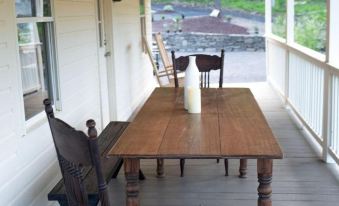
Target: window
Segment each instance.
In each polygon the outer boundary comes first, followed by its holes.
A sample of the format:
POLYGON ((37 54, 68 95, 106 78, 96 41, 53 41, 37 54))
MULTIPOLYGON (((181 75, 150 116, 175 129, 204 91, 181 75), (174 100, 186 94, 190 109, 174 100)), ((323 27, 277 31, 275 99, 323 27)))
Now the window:
POLYGON ((286 38, 286 1, 288 0, 273 0, 272 3, 272 33, 280 37, 285 38, 286 38))
POLYGON ((326 41, 326 20, 327 16, 326 7, 326 0, 295 0, 295 29, 294 33, 295 37, 295 42, 309 48, 322 53, 325 53, 326 47, 325 49, 326 41))
POLYGON ((53 23, 53 19, 51 13, 51 7, 50 0, 16 0, 16 8, 17 22, 18 38, 19 52, 21 67, 21 75, 23 95, 25 111, 25 119, 27 120, 40 113, 44 110, 43 104, 42 103, 44 98, 50 98, 54 102, 57 100, 58 94, 56 77, 55 54, 53 23))

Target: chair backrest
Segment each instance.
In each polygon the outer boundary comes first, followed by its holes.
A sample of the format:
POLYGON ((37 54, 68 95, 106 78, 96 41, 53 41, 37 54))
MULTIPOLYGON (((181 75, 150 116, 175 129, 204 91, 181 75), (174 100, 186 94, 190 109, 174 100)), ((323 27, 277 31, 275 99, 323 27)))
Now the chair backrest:
POLYGON ((58 158, 66 190, 68 203, 69 206, 82 205, 88 205, 88 197, 84 183, 85 168, 90 166, 95 167, 98 184, 98 189, 101 205, 108 206, 109 202, 106 183, 103 177, 101 169, 100 156, 97 141, 97 132, 95 128, 95 120, 88 120, 87 123, 89 137, 81 131, 76 130, 63 121, 55 117, 53 111, 50 100, 44 100, 45 109, 50 127, 58 158))
POLYGON ((159 49, 159 52, 163 63, 166 70, 168 69, 172 69, 173 67, 172 62, 171 64, 170 58, 169 58, 164 44, 163 39, 160 33, 156 33, 155 36, 155 40, 159 49))
POLYGON ((201 88, 208 88, 210 85, 210 71, 213 70, 220 70, 219 77, 219 88, 222 88, 223 83, 224 55, 224 50, 221 50, 221 55, 219 56, 215 55, 195 54, 187 56, 182 56, 178 58, 175 57, 175 51, 172 51, 172 58, 174 73, 175 83, 175 87, 179 87, 177 72, 178 71, 185 71, 189 63, 189 56, 196 56, 196 64, 201 74, 201 77, 200 82, 201 88))

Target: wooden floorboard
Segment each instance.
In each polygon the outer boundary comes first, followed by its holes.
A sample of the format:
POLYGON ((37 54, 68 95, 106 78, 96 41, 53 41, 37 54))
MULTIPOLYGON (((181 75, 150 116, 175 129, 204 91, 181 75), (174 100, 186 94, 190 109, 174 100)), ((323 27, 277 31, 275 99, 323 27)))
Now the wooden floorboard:
MULTIPOLYGON (((331 170, 332 166, 322 162, 306 140, 300 128, 295 125, 282 104, 280 99, 268 85, 263 83, 259 84, 251 84, 251 89, 255 96, 267 119, 267 120, 284 152, 284 159, 275 161, 273 173, 273 195, 272 197, 274 206, 334 206, 339 204, 339 182, 337 177, 331 170)), ((158 206, 255 206, 257 197, 257 185, 256 161, 249 159, 248 166, 248 179, 240 179, 237 177, 239 164, 238 160, 230 160, 230 176, 225 178, 223 164, 216 164, 216 160, 186 160, 185 177, 180 178, 179 160, 165 160, 165 177, 161 179, 155 178, 155 173, 156 165, 154 160, 143 160, 141 166, 147 178, 145 181, 141 182, 140 194, 141 200, 141 205, 158 206)), ((117 206, 124 205, 125 197, 125 181, 122 170, 117 179, 111 181, 109 186, 112 202, 117 206)))

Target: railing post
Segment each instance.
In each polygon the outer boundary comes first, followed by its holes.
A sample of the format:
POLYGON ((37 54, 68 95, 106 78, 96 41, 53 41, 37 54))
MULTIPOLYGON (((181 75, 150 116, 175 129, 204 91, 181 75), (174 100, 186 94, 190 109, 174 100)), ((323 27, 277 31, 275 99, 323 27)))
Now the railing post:
POLYGON ((339 6, 339 1, 337 0, 327 0, 327 29, 326 50, 326 62, 336 66, 339 66, 338 54, 339 52, 339 37, 338 39, 339 31, 339 12, 338 14, 339 6))
POLYGON ((273 0, 265 0, 265 30, 266 42, 265 40, 266 46, 265 44, 266 52, 266 76, 269 77, 270 75, 270 67, 269 60, 270 56, 269 45, 267 37, 271 35, 272 33, 272 3, 271 1, 273 0))
POLYGON ((295 9, 294 10, 295 5, 295 1, 293 0, 287 0, 286 9, 287 16, 286 17, 286 38, 287 44, 290 44, 294 42, 294 33, 295 9))
POLYGON ((322 130, 322 136, 323 140, 322 145, 322 160, 327 163, 334 163, 333 159, 330 157, 329 152, 329 145, 331 133, 332 117, 331 119, 332 98, 332 76, 329 70, 330 69, 325 69, 324 74, 324 78, 323 99, 323 109, 322 130))
POLYGON ((271 35, 272 31, 272 0, 265 0, 265 30, 266 36, 269 35, 271 35))
MULTIPOLYGON (((293 0, 287 0, 286 7, 286 43, 289 44, 293 43, 294 41, 294 20, 295 12, 294 7, 295 1, 293 0)), ((289 69, 290 53, 289 49, 286 49, 285 66, 286 66, 285 71, 285 86, 284 90, 285 100, 285 104, 288 104, 289 95, 290 91, 289 84, 289 69)))
MULTIPOLYGON (((332 126, 332 118, 331 114, 332 108, 332 74, 329 69, 325 69, 324 75, 324 85, 323 114, 323 118, 322 123, 323 121, 322 136, 323 140, 322 147, 322 158, 324 162, 330 163, 334 163, 333 158, 329 155, 330 140, 332 136, 331 134, 332 126)), ((337 61, 337 57, 333 55, 337 55, 339 51, 339 39, 335 36, 339 34, 339 26, 337 25, 339 22, 338 18, 339 16, 338 12, 336 12, 339 8, 339 1, 335 0, 326 0, 327 7, 326 5, 327 10, 326 29, 327 33, 326 40, 326 63, 334 63, 337 61)))

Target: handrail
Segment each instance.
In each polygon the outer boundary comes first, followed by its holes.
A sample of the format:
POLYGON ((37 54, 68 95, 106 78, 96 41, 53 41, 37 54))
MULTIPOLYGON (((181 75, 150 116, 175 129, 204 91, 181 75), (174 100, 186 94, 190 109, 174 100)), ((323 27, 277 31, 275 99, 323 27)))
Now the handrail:
MULTIPOLYGON (((268 79, 271 83, 283 97, 286 103, 304 126, 321 146, 323 150, 323 160, 327 162, 335 162, 339 164, 339 144, 334 145, 335 149, 334 151, 331 144, 334 140, 339 142, 339 132, 332 128, 339 123, 332 119, 333 112, 339 110, 339 104, 334 102, 332 98, 338 98, 339 93, 333 93, 334 90, 339 92, 338 85, 334 84, 336 78, 339 78, 339 67, 332 64, 326 61, 326 56, 310 49, 295 43, 289 43, 285 40, 272 34, 267 34, 266 37, 268 48, 268 58, 273 58, 269 55, 280 55, 274 51, 274 46, 286 51, 285 61, 286 67, 277 67, 273 65, 276 69, 272 69, 268 64, 269 74, 268 79), (286 86, 279 84, 277 82, 285 82, 286 86), (278 75, 284 73, 284 76, 278 75)), ((269 65, 271 60, 267 60, 269 65)), ((336 117, 339 119, 339 113, 336 117)))
POLYGON ((268 41, 277 45, 281 46, 286 49, 299 55, 301 55, 311 61, 311 62, 316 64, 321 67, 325 67, 330 70, 331 73, 338 74, 339 76, 339 65, 334 65, 328 62, 326 62, 326 58, 325 55, 324 55, 295 43, 294 44, 290 44, 283 41, 281 41, 285 39, 283 39, 274 35, 265 35, 267 40, 268 41))

